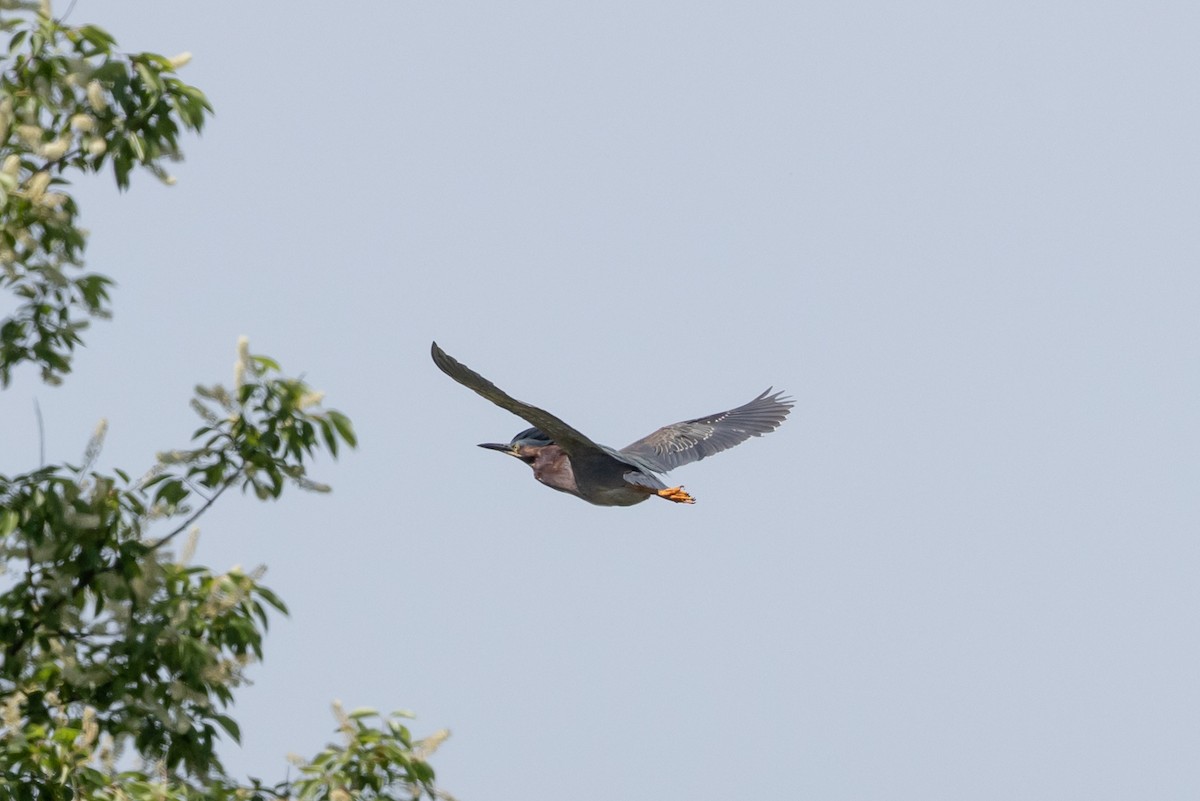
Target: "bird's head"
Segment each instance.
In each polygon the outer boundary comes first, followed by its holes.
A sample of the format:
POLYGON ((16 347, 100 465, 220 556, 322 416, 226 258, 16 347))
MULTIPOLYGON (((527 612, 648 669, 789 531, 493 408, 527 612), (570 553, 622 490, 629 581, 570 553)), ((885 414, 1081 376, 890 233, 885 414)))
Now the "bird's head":
POLYGON ((492 443, 481 443, 478 447, 499 451, 515 457, 530 465, 544 447, 555 444, 548 435, 536 428, 530 428, 517 433, 508 444, 492 443))

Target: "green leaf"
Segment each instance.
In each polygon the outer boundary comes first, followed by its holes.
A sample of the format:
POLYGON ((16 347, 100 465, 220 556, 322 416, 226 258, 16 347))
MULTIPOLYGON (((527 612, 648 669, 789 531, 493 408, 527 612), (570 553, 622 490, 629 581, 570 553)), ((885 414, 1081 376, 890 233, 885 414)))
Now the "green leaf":
POLYGON ((153 486, 169 479, 171 477, 165 473, 154 477, 146 481, 142 485, 142 489, 147 489, 153 486))
POLYGON ((164 501, 171 505, 177 505, 190 495, 190 491, 186 488, 181 480, 177 479, 170 479, 161 485, 155 495, 155 501, 164 501))
POLYGON ((328 416, 342 438, 352 447, 356 447, 357 440, 350 421, 346 416, 335 410, 329 410, 328 416))
POLYGON ((95 25, 85 25, 78 28, 80 35, 86 40, 104 52, 109 52, 115 43, 115 39, 105 30, 95 25))
POLYGON ((82 730, 74 728, 64 727, 57 730, 53 736, 53 740, 60 743, 72 743, 79 735, 82 730))
POLYGON ((264 587, 257 586, 255 592, 275 609, 285 615, 288 615, 288 609, 282 600, 273 592, 264 587))
POLYGON ((140 61, 135 63, 135 69, 147 88, 151 89, 157 94, 161 94, 165 89, 162 81, 157 71, 153 69, 146 63, 140 61))
POLYGON ((252 359, 256 367, 259 372, 264 372, 268 370, 278 372, 282 369, 277 361, 268 357, 259 355, 253 355, 252 359))
POLYGON ((233 719, 225 715, 217 715, 212 719, 225 730, 235 742, 241 743, 240 727, 233 719))
POLYGON ((92 74, 92 78, 104 84, 112 85, 118 82, 126 79, 127 72, 125 64, 118 60, 108 60, 93 69, 92 74))
POLYGON ((338 444, 332 424, 327 420, 319 420, 319 425, 323 440, 332 455, 336 457, 338 453, 338 444))
POLYGON ((0 537, 7 536, 15 530, 20 521, 20 515, 16 510, 10 509, 0 509, 0 537))

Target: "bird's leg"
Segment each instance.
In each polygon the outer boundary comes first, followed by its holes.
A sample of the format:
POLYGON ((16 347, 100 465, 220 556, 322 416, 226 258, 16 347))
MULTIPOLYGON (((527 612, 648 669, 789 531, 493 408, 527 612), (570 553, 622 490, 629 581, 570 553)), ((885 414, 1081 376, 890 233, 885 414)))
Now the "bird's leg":
POLYGON ((658 496, 670 501, 678 503, 694 504, 695 500, 691 495, 684 491, 683 486, 677 486, 656 491, 658 496))

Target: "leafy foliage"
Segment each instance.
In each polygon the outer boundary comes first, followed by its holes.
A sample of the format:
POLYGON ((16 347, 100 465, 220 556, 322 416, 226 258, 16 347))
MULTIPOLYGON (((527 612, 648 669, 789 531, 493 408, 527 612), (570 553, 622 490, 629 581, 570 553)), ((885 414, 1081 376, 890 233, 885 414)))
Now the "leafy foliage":
POLYGON ((0 31, 8 35, 6 66, 0 79, 0 190, 0 286, 9 288, 20 301, 19 310, 0 326, 0 386, 9 384, 12 365, 29 360, 41 366, 44 379, 56 382, 70 370, 70 357, 89 318, 108 315, 110 279, 96 274, 70 275, 71 268, 80 268, 86 234, 77 226, 78 207, 65 190, 67 171, 96 172, 111 164, 119 188, 127 189, 134 167, 144 167, 164 181, 172 181, 162 162, 181 158, 178 142, 182 130, 200 131, 211 108, 202 92, 178 79, 174 72, 188 60, 187 54, 171 59, 153 53, 121 54, 109 33, 94 25, 66 26, 47 15, 10 14, 0 18, 0 31))
MULTIPOLYGON (((414 741, 401 716, 381 717, 366 709, 338 717, 345 744, 331 745, 311 760, 299 762, 299 778, 269 786, 256 779, 241 784, 226 773, 215 750, 221 738, 240 739, 239 725, 228 713, 247 666, 261 658, 270 613, 286 613, 285 604, 260 582, 261 571, 217 571, 189 564, 198 518, 232 487, 262 499, 278 499, 288 486, 327 492, 306 473, 315 454, 357 444, 349 418, 322 405, 322 396, 265 356, 252 354, 242 339, 232 386, 200 385, 192 405, 203 421, 187 448, 166 452, 140 477, 93 469, 106 432, 101 424, 79 465, 52 465, 0 480, 0 784, 17 800, 97 799, 414 799, 436 795, 428 756, 446 734, 414 741)), ((81 268, 85 239, 64 174, 97 171, 109 163, 121 190, 139 165, 167 181, 162 161, 178 158, 180 132, 200 129, 211 109, 203 94, 174 76, 187 58, 121 53, 110 35, 94 25, 68 26, 26 3, 0 2, 0 28, 9 38, 0 81, 0 284, 17 299, 16 311, 0 323, 0 385, 6 386, 16 366, 32 362, 50 384, 62 380, 88 318, 108 314, 110 278, 95 273, 68 277, 67 268, 81 268)))

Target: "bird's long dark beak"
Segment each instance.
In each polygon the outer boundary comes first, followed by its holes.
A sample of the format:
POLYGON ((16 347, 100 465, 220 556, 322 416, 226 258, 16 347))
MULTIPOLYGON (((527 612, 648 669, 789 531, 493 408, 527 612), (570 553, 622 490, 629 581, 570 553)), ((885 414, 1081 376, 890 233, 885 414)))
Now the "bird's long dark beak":
POLYGON ((512 446, 511 444, 489 443, 482 443, 477 446, 479 447, 503 452, 514 456, 512 446))

